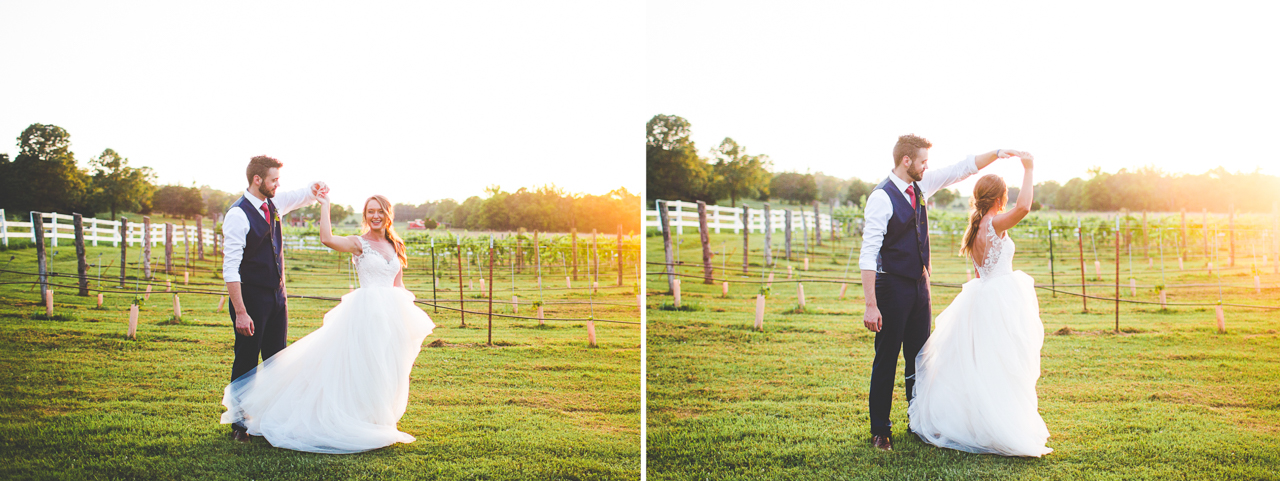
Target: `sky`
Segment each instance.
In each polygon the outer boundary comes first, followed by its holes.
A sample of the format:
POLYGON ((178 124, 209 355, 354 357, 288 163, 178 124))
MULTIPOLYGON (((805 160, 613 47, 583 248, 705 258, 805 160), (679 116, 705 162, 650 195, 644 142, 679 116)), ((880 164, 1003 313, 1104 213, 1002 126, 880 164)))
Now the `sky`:
MULTIPOLYGON (((1035 181, 1089 178, 1088 169, 1097 165, 1107 172, 1153 166, 1167 172, 1200 174, 1220 165, 1228 170, 1280 175, 1280 157, 1272 145, 1280 131, 1280 2, 837 2, 683 1, 649 0, 647 5, 645 121, 657 114, 678 115, 691 122, 694 142, 703 156, 729 136, 753 154, 768 154, 776 171, 818 172, 878 182, 892 169, 892 148, 898 136, 912 132, 931 140, 930 168, 942 167, 974 154, 1003 148, 1025 150, 1035 156, 1035 181)), ((999 161, 988 169, 1019 186, 1024 171, 1018 161, 999 161)), ((967 195, 979 175, 955 186, 967 195)))
POLYGON ((620 187, 641 192, 643 152, 639 143, 645 14, 641 2, 549 1, 450 2, 0 2, 0 59, 4 71, 0 96, 0 141, 0 153, 17 154, 16 139, 30 123, 54 124, 67 129, 80 166, 110 147, 129 159, 131 166, 153 167, 162 183, 197 184, 237 193, 245 187, 244 167, 254 155, 269 155, 282 161, 282 189, 301 188, 309 180, 325 180, 336 202, 353 206, 377 192, 404 204, 451 198, 461 201, 495 184, 508 191, 554 184, 570 193, 603 194, 620 187))

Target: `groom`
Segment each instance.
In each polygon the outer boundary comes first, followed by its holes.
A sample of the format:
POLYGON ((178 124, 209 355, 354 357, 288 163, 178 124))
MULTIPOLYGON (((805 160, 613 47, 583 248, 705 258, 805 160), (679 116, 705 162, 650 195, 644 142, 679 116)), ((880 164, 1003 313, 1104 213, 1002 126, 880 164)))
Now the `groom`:
MULTIPOLYGON (((328 191, 324 182, 312 182, 309 187, 276 195, 282 163, 272 157, 258 156, 252 158, 246 170, 249 185, 241 198, 232 204, 223 221, 224 251, 223 276, 232 305, 230 314, 235 330, 234 358, 231 377, 232 382, 257 366, 259 354, 264 361, 286 347, 288 320, 282 255, 281 216, 291 211, 315 203, 317 194, 328 191)), ((232 425, 232 438, 242 443, 249 440, 245 425, 237 423, 232 425)))
POLYGON ((931 316, 929 279, 931 271, 926 202, 929 195, 965 179, 999 158, 1010 157, 1003 149, 969 157, 959 163, 926 173, 931 142, 911 134, 900 136, 893 150, 895 166, 888 177, 868 196, 864 212, 864 238, 859 259, 866 304, 863 324, 877 335, 869 395, 869 410, 873 445, 882 450, 892 450, 890 412, 899 351, 903 353, 906 396, 908 404, 913 396, 915 359, 930 334, 931 316))

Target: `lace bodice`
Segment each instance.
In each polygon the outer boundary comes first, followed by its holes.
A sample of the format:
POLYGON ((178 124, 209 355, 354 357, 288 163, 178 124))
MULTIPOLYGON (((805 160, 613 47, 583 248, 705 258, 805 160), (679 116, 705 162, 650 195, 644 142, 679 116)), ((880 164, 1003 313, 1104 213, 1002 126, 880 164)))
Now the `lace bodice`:
POLYGON ((395 278, 400 269, 399 259, 394 256, 390 259, 385 258, 382 253, 373 247, 363 237, 359 237, 362 248, 362 254, 353 256, 359 281, 360 287, 389 287, 393 286, 395 278))
POLYGON ((1012 272, 1012 261, 1015 251, 1015 245, 1008 233, 1001 237, 996 235, 992 224, 992 220, 989 216, 984 223, 982 233, 989 244, 982 265, 974 265, 981 278, 988 278, 1012 272))

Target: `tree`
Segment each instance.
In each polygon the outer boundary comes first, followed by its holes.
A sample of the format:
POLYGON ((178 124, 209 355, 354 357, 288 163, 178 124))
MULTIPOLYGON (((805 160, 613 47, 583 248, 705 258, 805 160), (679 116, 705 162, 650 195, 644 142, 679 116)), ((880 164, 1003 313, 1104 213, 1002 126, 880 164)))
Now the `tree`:
POLYGON ((736 200, 740 198, 761 196, 768 197, 770 176, 767 169, 772 164, 766 155, 748 156, 745 148, 727 136, 712 153, 716 161, 711 167, 714 174, 713 189, 717 199, 726 196, 731 200, 731 207, 736 207, 736 200))
POLYGON ((930 196, 930 200, 939 208, 944 208, 952 204, 957 199, 960 197, 958 190, 954 189, 943 189, 934 193, 930 196))
POLYGON ((193 186, 188 188, 175 185, 167 185, 160 188, 153 194, 152 207, 156 210, 170 215, 188 218, 198 215, 202 215, 207 212, 204 200, 199 189, 193 186))
POLYGON ((690 137, 691 127, 688 121, 678 116, 658 114, 649 120, 646 127, 646 192, 648 199, 681 200, 695 201, 708 198, 712 172, 707 162, 698 156, 696 148, 690 137))
POLYGON ((1052 207, 1056 206, 1057 193, 1063 186, 1056 181, 1050 180, 1034 185, 1034 200, 1043 206, 1052 207))
POLYGON ((822 172, 817 172, 813 177, 818 189, 817 200, 821 200, 824 204, 832 201, 840 199, 842 194, 849 184, 848 180, 843 179, 836 177, 827 175, 822 172))
POLYGON ((813 175, 793 172, 782 172, 774 175, 770 182, 769 193, 771 197, 787 200, 795 203, 807 205, 817 198, 819 189, 813 175))
POLYGON ((850 184, 847 188, 846 195, 846 200, 851 202, 860 207, 865 207, 866 197, 870 195, 877 185, 875 184, 863 181, 856 178, 851 180, 850 184))
MULTIPOLYGON (((199 188, 200 193, 204 203, 206 214, 211 216, 216 215, 224 215, 230 208, 231 204, 235 202, 243 194, 237 193, 231 193, 215 189, 209 186, 205 185, 199 188)), ((318 218, 319 210, 319 204, 314 204, 302 210, 305 218, 309 212, 311 214, 310 218, 318 218)), ((339 206, 335 205, 332 208, 336 210, 339 206)))
POLYGON ((88 190, 91 181, 88 175, 77 167, 74 155, 70 150, 70 134, 61 127, 36 123, 27 127, 18 138, 19 153, 12 163, 3 163, 4 168, 0 176, 6 179, 1 207, 18 211, 69 212, 84 210, 89 207, 88 190))
POLYGON ((90 160, 89 165, 95 169, 93 177, 93 200, 95 204, 102 206, 111 212, 111 219, 115 221, 117 212, 127 210, 136 210, 142 207, 142 202, 148 202, 154 188, 152 184, 156 176, 150 167, 133 168, 128 166, 128 159, 122 157, 112 149, 107 148, 97 157, 90 160))

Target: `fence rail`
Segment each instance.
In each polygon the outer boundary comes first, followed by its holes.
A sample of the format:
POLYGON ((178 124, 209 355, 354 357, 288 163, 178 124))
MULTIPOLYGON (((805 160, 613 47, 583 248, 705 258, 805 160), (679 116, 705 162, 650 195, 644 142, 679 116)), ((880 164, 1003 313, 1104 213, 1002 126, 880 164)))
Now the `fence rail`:
MULTIPOLYGON (((816 217, 811 209, 770 209, 769 228, 774 232, 786 232, 786 211, 792 212, 792 232, 817 229, 827 231, 833 228, 840 230, 844 228, 844 223, 838 219, 833 220, 829 213, 821 213, 816 217)), ((743 215, 743 207, 730 207, 706 205, 708 229, 715 233, 730 229, 735 233, 739 233, 744 228, 743 215)), ((694 202, 657 200, 655 206, 665 203, 668 213, 670 225, 679 234, 684 234, 684 227, 692 227, 696 232, 699 228, 698 204, 694 202)), ((748 218, 744 226, 752 232, 763 233, 765 229, 765 210, 761 207, 748 207, 748 218)), ((662 228, 659 209, 645 210, 641 227, 651 227, 662 228)))
MULTIPOLYGON (((120 232, 121 221, 92 218, 82 218, 85 244, 96 246, 101 242, 119 246, 122 240, 132 246, 143 243, 146 228, 143 222, 128 222, 127 231, 122 239, 120 232)), ((32 212, 31 216, 39 214, 44 220, 45 238, 50 239, 52 247, 57 247, 60 239, 75 240, 74 216, 65 214, 32 212)), ((33 227, 33 222, 8 221, 5 217, 5 211, 0 208, 0 242, 7 246, 10 239, 28 239, 34 241, 36 236, 33 227)), ((216 232, 211 221, 208 226, 203 227, 204 236, 200 236, 200 231, 195 224, 174 224, 174 239, 180 242, 184 240, 194 243, 202 239, 205 245, 214 246, 214 236, 216 232)), ((153 246, 163 246, 165 242, 166 223, 150 224, 150 241, 153 246)))

